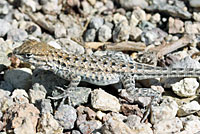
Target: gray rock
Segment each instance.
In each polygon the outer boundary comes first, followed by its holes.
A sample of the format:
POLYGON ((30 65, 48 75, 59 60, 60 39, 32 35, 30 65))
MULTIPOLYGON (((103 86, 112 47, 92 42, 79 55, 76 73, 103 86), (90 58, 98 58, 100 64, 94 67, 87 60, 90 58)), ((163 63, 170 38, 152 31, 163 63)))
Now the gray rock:
POLYGON ((169 29, 168 32, 170 33, 174 33, 172 34, 177 33, 183 33, 184 31, 184 25, 183 21, 182 21, 179 19, 173 19, 171 16, 169 19, 168 25, 169 29))
POLYGON ((133 8, 139 6, 141 8, 145 8, 149 5, 148 4, 145 0, 126 0, 126 2, 124 2, 124 0, 115 0, 117 3, 119 1, 119 3, 121 6, 122 7, 126 9, 126 10, 130 10, 135 9, 133 8))
POLYGON ((58 121, 54 119, 53 115, 49 113, 43 113, 40 118, 37 125, 37 132, 40 132, 44 134, 63 134, 63 128, 59 125, 58 121))
POLYGON ((95 40, 96 34, 96 30, 94 29, 89 29, 85 32, 84 36, 84 40, 87 42, 93 42, 95 40))
MULTIPOLYGON (((11 62, 8 58, 7 54, 5 52, 1 52, 0 50, 0 71, 3 71, 6 67, 11 65, 11 62)), ((4 45, 2 44, 1 44, 2 46, 4 45)))
POLYGON ((55 113, 55 116, 54 116, 57 121, 58 119, 59 124, 65 129, 70 129, 74 128, 74 124, 77 118, 76 109, 75 109, 71 106, 67 105, 63 105, 59 107, 55 113))
POLYGON ((141 21, 141 22, 138 26, 142 31, 153 30, 151 29, 155 28, 157 27, 153 24, 147 21, 141 21))
POLYGON ((184 7, 186 7, 183 1, 176 0, 174 3, 175 4, 168 4, 166 0, 161 0, 163 1, 157 0, 152 0, 152 4, 149 6, 145 8, 149 11, 153 11, 157 10, 162 13, 168 14, 170 16, 183 18, 181 19, 190 19, 192 16, 193 15, 189 12, 185 10, 184 11, 184 7))
POLYGON ((62 5, 57 2, 59 1, 55 0, 50 0, 52 1, 49 1, 45 4, 42 6, 42 9, 45 14, 59 14, 61 11, 62 5))
POLYGON ((114 28, 113 33, 113 40, 114 42, 118 42, 127 41, 129 39, 130 29, 130 28, 127 22, 125 21, 123 21, 120 23, 114 28))
POLYGON ((39 109, 41 113, 53 113, 53 110, 51 104, 51 100, 49 99, 40 99, 42 100, 37 100, 36 103, 37 108, 39 109))
POLYGON ((93 108, 104 111, 110 111, 119 112, 121 106, 118 99, 115 97, 107 93, 101 89, 95 89, 91 94, 91 103, 93 108))
POLYGON ((11 28, 11 24, 5 20, 1 19, 0 20, 0 28, 1 26, 0 31, 0 37, 4 37, 8 32, 11 28))
POLYGON ((154 125, 154 132, 157 134, 169 133, 173 133, 180 132, 180 131, 183 127, 183 125, 180 119, 176 117, 173 118, 169 119, 167 119, 163 120, 155 124, 154 125))
POLYGON ((5 15, 9 13, 11 9, 11 5, 5 0, 1 0, 0 3, 0 13, 1 15, 5 15))
POLYGON ((69 26, 66 30, 67 34, 67 37, 74 38, 80 38, 82 35, 82 30, 83 28, 79 25, 75 23, 73 23, 73 24, 69 26))
POLYGON ((33 103, 34 103, 38 100, 40 100, 45 99, 47 91, 46 90, 44 87, 45 86, 40 85, 37 83, 36 82, 33 86, 33 89, 29 89, 30 102, 33 103))
POLYGON ((103 18, 99 17, 93 17, 90 22, 89 24, 89 28, 92 29, 96 29, 97 30, 102 26, 104 22, 103 18))
POLYGON ((6 71, 4 76, 4 80, 7 82, 11 83, 14 88, 25 89, 26 89, 26 90, 30 88, 32 83, 31 82, 32 73, 31 69, 25 68, 18 68, 20 69, 15 69, 6 71))
POLYGON ((110 28, 106 25, 103 25, 99 28, 98 33, 98 39, 99 41, 104 42, 108 41, 111 37, 112 36, 111 32, 112 32, 110 28))
POLYGON ((91 133, 96 129, 97 129, 98 126, 97 121, 93 120, 89 121, 86 121, 80 124, 78 127, 82 134, 83 133, 84 134, 91 133))
POLYGON ((153 29, 142 33, 141 35, 141 39, 144 43, 145 41, 145 44, 150 44, 158 42, 161 42, 163 39, 164 41, 164 39, 168 34, 160 29, 158 28, 153 28, 153 29))
POLYGON ((198 0, 189 0, 189 3, 191 7, 195 7, 196 8, 200 7, 200 1, 198 0))
POLYGON ((23 41, 28 37, 28 35, 26 31, 22 29, 20 29, 14 28, 10 30, 7 34, 7 38, 17 42, 18 40, 18 42, 23 41))
POLYGON ((62 23, 57 23, 55 24, 55 28, 54 32, 55 38, 61 38, 66 37, 66 29, 62 23))

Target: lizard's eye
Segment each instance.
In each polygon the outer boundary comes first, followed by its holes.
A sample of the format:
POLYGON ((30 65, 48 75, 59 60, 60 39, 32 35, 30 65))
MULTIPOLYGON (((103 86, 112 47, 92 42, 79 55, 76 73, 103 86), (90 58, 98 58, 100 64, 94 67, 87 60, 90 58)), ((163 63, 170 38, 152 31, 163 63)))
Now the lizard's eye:
POLYGON ((26 58, 30 58, 34 55, 29 53, 28 53, 26 54, 25 55, 26 58))

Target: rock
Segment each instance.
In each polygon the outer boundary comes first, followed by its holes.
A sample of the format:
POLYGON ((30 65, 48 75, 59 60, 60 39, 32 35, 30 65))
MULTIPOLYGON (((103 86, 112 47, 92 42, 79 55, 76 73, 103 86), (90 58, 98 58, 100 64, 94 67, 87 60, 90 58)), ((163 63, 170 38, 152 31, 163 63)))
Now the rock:
POLYGON ((93 42, 95 40, 96 34, 96 30, 94 29, 89 29, 85 32, 84 36, 84 40, 87 42, 93 42))
POLYGON ((39 110, 32 104, 25 103, 23 104, 15 104, 8 108, 8 109, 5 113, 3 117, 3 121, 5 125, 6 124, 5 128, 8 129, 5 131, 12 131, 17 134, 25 134, 29 133, 31 134, 36 133, 36 127, 39 116, 39 110), (10 125, 12 126, 9 126, 10 125))
POLYGON ((154 124, 160 121, 167 119, 167 120, 170 119, 175 118, 176 115, 178 110, 178 105, 175 101, 170 98, 165 98, 161 104, 159 105, 161 106, 155 106, 152 108, 151 117, 151 123, 154 124), (166 116, 163 116, 164 115, 166 116))
POLYGON ((132 115, 128 116, 125 122, 128 126, 128 127, 132 129, 132 133, 135 134, 153 134, 153 132, 151 128, 151 124, 149 123, 141 123, 141 118, 135 115, 132 115))
POLYGON ((200 1, 196 0, 189 0, 189 3, 191 7, 199 8, 200 6, 200 1))
POLYGON ((86 121, 80 124, 78 127, 81 132, 81 133, 85 134, 89 134, 93 132, 95 130, 99 128, 98 126, 99 124, 97 123, 101 123, 95 120, 90 120, 92 121, 86 121))
POLYGON ((187 131, 185 132, 190 132, 191 134, 195 134, 200 131, 200 118, 196 116, 192 115, 189 116, 180 118, 182 121, 184 129, 183 127, 183 130, 187 131))
POLYGON ((54 32, 55 38, 63 38, 67 36, 66 33, 66 29, 62 23, 56 23, 55 26, 55 31, 54 32))
POLYGON ((69 38, 60 38, 59 41, 60 45, 61 43, 62 48, 69 52, 81 54, 84 54, 85 52, 84 47, 79 44, 78 43, 74 41, 69 38))
POLYGON ((40 132, 44 134, 44 133, 47 134, 63 134, 63 129, 59 124, 53 117, 54 116, 49 113, 43 113, 38 122, 37 128, 37 132, 40 132))
POLYGON ((189 97, 195 95, 198 87, 199 87, 199 83, 198 83, 196 78, 184 78, 184 79, 180 81, 173 84, 171 84, 173 92, 179 96, 184 97, 189 97))
POLYGON ((6 112, 8 108, 9 108, 14 104, 13 100, 10 96, 11 92, 3 90, 4 89, 0 89, 0 111, 2 112, 6 112))
POLYGON ((57 2, 59 1, 55 0, 50 0, 52 1, 45 2, 47 3, 43 5, 42 8, 43 12, 46 14, 54 14, 52 15, 59 14, 61 11, 62 5, 57 2))
POLYGON ((75 109, 71 106, 67 105, 63 105, 59 107, 58 108, 56 112, 55 111, 55 115, 54 117, 64 129, 70 129, 74 128, 74 124, 76 120, 77 116, 76 113, 76 109, 75 109))
POLYGON ((13 98, 14 102, 21 103, 29 103, 29 97, 25 90, 19 89, 17 89, 13 91, 12 94, 11 98, 13 98))
POLYGON ((35 37, 40 37, 42 35, 42 31, 40 27, 41 26, 39 26, 36 24, 32 22, 28 22, 30 23, 27 23, 25 28, 27 33, 30 35, 34 36, 35 37))
POLYGON ((184 25, 183 21, 182 21, 179 19, 175 19, 171 17, 169 19, 168 25, 169 29, 168 32, 173 34, 178 33, 183 33, 184 31, 184 25))
MULTIPOLYGON (((0 71, 2 71, 7 67, 5 66, 10 66, 11 64, 11 62, 8 58, 7 54, 5 52, 1 52, 0 50, 0 71)), ((3 45, 0 41, 1 46, 3 46, 3 45)))
POLYGON ((97 30, 102 26, 104 22, 103 18, 99 17, 93 17, 90 22, 89 24, 89 28, 92 29, 96 29, 97 30))
POLYGON ((164 13, 170 16, 176 17, 184 19, 190 19, 192 17, 191 13, 186 10, 184 10, 186 7, 183 1, 179 1, 177 0, 173 3, 175 4, 171 4, 167 3, 169 1, 164 0, 160 1, 156 0, 153 0, 151 3, 151 5, 147 7, 146 8, 147 11, 156 11, 156 10, 160 13, 164 13))
POLYGON ((11 83, 14 88, 23 89, 28 89, 30 88, 32 83, 31 81, 32 73, 31 69, 25 68, 18 68, 20 69, 15 69, 6 71, 4 76, 4 80, 7 82, 11 83))
POLYGON ((91 5, 86 1, 82 1, 81 4, 81 5, 83 9, 83 13, 84 17, 86 15, 92 14, 91 13, 93 9, 91 5))
POLYGON ((4 37, 12 27, 11 28, 11 24, 7 21, 3 19, 0 19, 0 28, 1 26, 0 33, 0 37, 4 37))
POLYGON ((45 86, 40 85, 37 83, 36 82, 33 86, 33 89, 29 89, 30 102, 33 103, 34 103, 38 100, 40 100, 45 99, 47 91, 46 90, 44 87, 45 86))
POLYGON ((37 2, 33 0, 23 0, 22 3, 22 7, 23 5, 26 9, 27 8, 31 9, 32 12, 36 12, 36 7, 39 6, 37 2))
POLYGON ((143 31, 149 31, 157 27, 153 24, 147 21, 141 21, 141 23, 139 23, 138 27, 143 31))
POLYGON ((139 27, 131 27, 130 35, 129 35, 131 40, 135 41, 139 41, 141 37, 142 31, 139 27))
POLYGON ((41 100, 37 100, 36 103, 37 108, 39 109, 41 113, 53 113, 53 109, 51 105, 51 100, 49 99, 43 99, 41 100))
POLYGON ((158 122, 155 124, 154 124, 153 128, 154 126, 154 130, 155 134, 174 133, 179 132, 183 127, 183 125, 180 119, 176 117, 170 119, 166 119, 158 122))
POLYGON ((113 117, 114 118, 111 118, 107 121, 105 123, 101 129, 102 133, 107 134, 133 134, 132 130, 126 125, 123 121, 119 120, 118 119, 113 117))
POLYGON ((200 23, 199 22, 195 22, 193 23, 190 21, 185 21, 185 32, 189 34, 196 34, 200 32, 200 23))
POLYGON ((105 115, 106 117, 106 114, 100 111, 97 111, 96 115, 99 120, 102 120, 105 115))
POLYGON ((145 11, 139 8, 135 8, 137 9, 133 10, 130 20, 130 27, 136 27, 140 21, 145 21, 146 19, 146 15, 145 11))
POLYGON ((12 28, 12 29, 8 31, 7 36, 8 39, 18 42, 23 41, 28 38, 28 35, 26 31, 22 29, 12 28))
POLYGON ((198 12, 193 12, 193 19, 196 21, 200 22, 200 13, 198 12))
POLYGON ((5 0, 1 0, 0 3, 0 13, 1 15, 5 15, 9 13, 12 7, 13 6, 9 5, 9 3, 5 0))
POLYGON ((161 15, 159 13, 155 13, 152 17, 151 15, 150 22, 154 24, 155 24, 160 22, 161 20, 161 15))
POLYGON ((103 25, 99 28, 98 33, 98 39, 99 41, 104 42, 108 41, 111 37, 112 36, 111 32, 112 32, 110 28, 106 25, 103 25))
POLYGON ((119 100, 115 97, 107 93, 101 89, 95 89, 91 94, 91 103, 93 108, 103 111, 108 111, 119 112, 120 108, 121 104, 120 106, 119 100))
POLYGON ((114 42, 118 42, 127 41, 129 39, 130 29, 130 28, 127 22, 125 21, 121 21, 123 22, 118 23, 114 29, 113 32, 113 40, 114 42))
POLYGON ((72 130, 72 134, 82 134, 77 130, 72 130))
POLYGON ((141 38, 142 41, 146 43, 144 44, 150 44, 158 42, 161 42, 167 35, 167 33, 158 28, 153 28, 153 29, 142 33, 141 38))
MULTIPOLYGON (((126 0, 126 2, 122 1, 124 0, 119 0, 119 5, 120 3, 121 7, 127 10, 131 10, 135 8, 134 7, 146 8, 148 5, 148 3, 144 0, 126 0)), ((117 2, 118 2, 118 0, 114 0, 117 2)))
POLYGON ((192 102, 185 104, 181 106, 179 106, 179 110, 178 110, 177 114, 179 117, 182 116, 186 116, 194 113, 200 110, 200 106, 198 102, 196 101, 192 101, 192 102))
POLYGON ((82 30, 83 28, 79 25, 75 23, 71 23, 73 24, 69 26, 69 28, 68 26, 66 30, 67 32, 67 37, 74 39, 73 38, 75 39, 78 38, 78 40, 81 36, 82 38, 82 30))
POLYGON ((123 113, 123 114, 127 116, 135 114, 136 115, 138 115, 142 117, 143 116, 142 112, 139 108, 138 105, 137 105, 123 104, 121 108, 121 110, 123 113))

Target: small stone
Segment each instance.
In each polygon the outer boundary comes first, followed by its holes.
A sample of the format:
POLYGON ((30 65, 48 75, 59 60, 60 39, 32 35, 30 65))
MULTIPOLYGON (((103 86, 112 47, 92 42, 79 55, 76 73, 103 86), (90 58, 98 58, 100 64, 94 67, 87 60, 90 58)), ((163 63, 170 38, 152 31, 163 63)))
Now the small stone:
POLYGON ((198 0, 189 0, 189 3, 191 7, 199 8, 200 6, 200 1, 198 0))
POLYGON ((25 90, 19 89, 17 89, 13 91, 12 94, 11 99, 12 97, 14 101, 18 103, 29 103, 29 99, 28 101, 29 97, 25 90))
POLYGON ((177 33, 183 33, 184 31, 184 25, 183 21, 182 21, 179 19, 175 19, 171 17, 170 16, 168 24, 169 30, 168 32, 170 33, 174 33, 172 34, 177 33))
POLYGON ((5 20, 1 19, 0 20, 0 28, 1 26, 0 31, 0 37, 4 37, 12 27, 11 28, 11 24, 5 20))
POLYGON ((28 34, 33 36, 36 37, 40 37, 42 35, 42 31, 40 27, 34 23, 32 22, 28 23, 27 22, 26 29, 26 30, 28 34))
POLYGON ((121 13, 116 13, 115 15, 114 13, 113 20, 115 25, 117 25, 122 22, 124 22, 128 23, 128 22, 127 18, 123 15, 119 14, 121 13))
POLYGON ((41 100, 37 100, 36 103, 37 108, 39 109, 41 113, 53 113, 53 109, 51 105, 51 100, 49 99, 43 99, 41 100))
POLYGON ((55 38, 61 38, 66 37, 66 29, 62 23, 57 23, 55 24, 55 28, 54 32, 55 38))
POLYGON ((191 133, 191 134, 195 134, 200 131, 200 118, 196 116, 192 115, 191 115, 189 116, 188 116, 180 118, 182 121, 184 128, 182 129, 191 133))
POLYGON ((131 27, 130 35, 130 39, 134 41, 139 41, 141 37, 142 31, 139 27, 131 27))
POLYGON ((141 21, 141 24, 140 22, 138 26, 142 31, 146 31, 151 30, 157 27, 153 24, 147 21, 141 21))
POLYGON ((55 116, 54 116, 57 121, 58 119, 59 124, 65 129, 70 129, 74 128, 74 124, 76 120, 77 116, 76 112, 76 108, 75 110, 72 106, 67 105, 63 105, 59 107, 58 108, 56 112, 55 111, 55 116))
POLYGON ((25 68, 18 68, 20 69, 15 69, 6 71, 4 76, 4 80, 7 82, 11 83, 14 88, 23 89, 29 89, 31 87, 32 83, 32 73, 31 69, 25 68))
POLYGON ((151 15, 150 22, 154 24, 155 24, 160 22, 161 18, 160 14, 158 13, 154 14, 152 17, 151 15))
POLYGON ((80 124, 78 127, 81 132, 81 133, 86 134, 92 133, 94 130, 98 129, 98 121, 94 120, 90 120, 92 121, 86 121, 80 124))
POLYGON ((40 85, 37 83, 36 82, 33 86, 33 89, 29 89, 29 94, 31 103, 34 103, 38 100, 45 99, 47 91, 46 90, 44 87, 45 86, 40 85))
POLYGON ((54 116, 49 113, 45 113, 44 115, 43 113, 38 122, 37 128, 37 132, 39 132, 47 134, 63 134, 63 129, 59 124, 53 117, 54 116))
POLYGON ((200 22, 200 13, 198 12, 193 12, 193 19, 196 21, 200 22))
POLYGON ((61 48, 60 44, 55 41, 51 41, 47 42, 47 44, 57 49, 61 49, 61 48))
POLYGON ((26 31, 22 29, 12 28, 12 29, 8 31, 7 36, 7 38, 17 42, 23 41, 28 38, 28 35, 26 31))
POLYGON ((161 106, 155 106, 152 108, 151 119, 151 123, 154 124, 158 122, 166 119, 170 119, 175 118, 176 115, 178 110, 178 105, 175 101, 170 98, 165 98, 161 104, 159 105, 161 106), (163 116, 164 115, 166 116, 163 116))
POLYGON ((147 1, 143 0, 126 0, 126 2, 123 1, 125 0, 119 0, 119 5, 120 3, 121 7, 127 10, 131 10, 135 8, 133 7, 138 7, 143 8, 143 9, 147 7, 148 5, 147 1))
POLYGON ((139 108, 138 105, 135 105, 123 104, 121 108, 121 110, 123 113, 123 114, 127 116, 135 114, 136 115, 138 115, 142 117, 143 116, 142 112, 139 108))
POLYGON ((37 5, 38 6, 36 1, 32 0, 23 0, 22 3, 24 4, 21 4, 27 8, 31 9, 32 12, 35 12, 36 10, 37 5))
POLYGON ((42 7, 43 12, 46 14, 54 14, 52 15, 59 14, 61 11, 62 5, 60 4, 59 3, 57 0, 53 0, 49 1, 44 5, 42 7))
POLYGON ((189 97, 195 95, 198 87, 199 87, 199 83, 198 83, 196 78, 184 78, 184 79, 180 81, 173 84, 171 84, 172 88, 172 89, 174 92, 176 94, 181 97, 189 97))
POLYGON ((100 89, 95 89, 91 94, 91 103, 93 108, 104 111, 108 111, 119 112, 120 108, 121 104, 120 106, 119 100, 115 97, 105 92, 104 90, 100 89))
POLYGON ((5 15, 9 13, 12 8, 12 6, 8 3, 9 2, 5 0, 1 0, 0 3, 0 13, 1 15, 5 15))
POLYGON ((179 117, 182 116, 186 116, 194 113, 200 110, 200 106, 198 102, 196 101, 192 101, 192 102, 185 104, 181 106, 179 106, 179 109, 177 114, 179 117))
POLYGON ((89 29, 85 32, 84 36, 84 40, 87 42, 93 42, 95 40, 96 34, 96 30, 94 29, 89 29))
POLYGON ((98 39, 99 41, 104 42, 108 41, 111 37, 112 36, 111 32, 112 32, 110 28, 106 25, 103 25, 99 28, 98 33, 98 39))
POLYGON ((17 134, 23 134, 32 133, 36 133, 35 130, 38 121, 39 115, 39 110, 32 104, 25 103, 21 104, 19 104, 15 103, 14 105, 10 106, 6 112, 5 113, 3 117, 3 121, 6 126, 5 125, 6 131, 12 132, 11 131, 17 134))
POLYGON ((185 21, 185 29, 186 33, 191 34, 198 34, 200 31, 200 22, 196 22, 195 24, 195 22, 193 23, 190 21, 185 21))
POLYGON ((180 131, 183 127, 183 125, 180 119, 176 117, 170 119, 166 119, 158 122, 155 124, 154 124, 153 128, 154 126, 154 132, 157 134, 171 133, 175 133, 180 131))
POLYGON ((104 22, 103 18, 99 17, 93 17, 90 22, 89 24, 89 28, 92 29, 96 29, 97 30, 102 26, 104 22))
POLYGON ((103 118, 106 114, 100 111, 97 111, 96 115, 99 120, 102 120, 103 118))
POLYGON ((130 29, 130 28, 127 22, 125 21, 122 22, 117 25, 116 26, 113 31, 113 40, 114 42, 118 42, 127 41, 129 39, 130 29))
POLYGON ((95 5, 96 1, 97 0, 87 0, 91 5, 95 5))
POLYGON ((70 134, 82 134, 77 130, 72 130, 72 133, 70 134))

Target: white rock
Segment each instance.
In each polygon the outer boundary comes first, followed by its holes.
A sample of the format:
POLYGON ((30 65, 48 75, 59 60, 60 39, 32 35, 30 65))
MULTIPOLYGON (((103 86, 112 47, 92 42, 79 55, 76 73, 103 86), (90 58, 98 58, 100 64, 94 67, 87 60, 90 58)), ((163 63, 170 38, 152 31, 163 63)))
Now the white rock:
POLYGON ((173 133, 178 132, 183 128, 183 125, 180 119, 176 117, 173 117, 175 118, 163 120, 158 122, 155 124, 154 124, 153 128, 154 126, 154 133, 157 134, 166 134, 170 133, 169 134, 173 133))
POLYGON ((191 132, 191 134, 194 134, 200 131, 200 118, 196 116, 192 115, 186 117, 180 118, 182 120, 184 128, 182 129, 189 132, 191 132))
POLYGON ((189 34, 198 34, 200 31, 200 23, 199 22, 193 23, 189 21, 185 21, 185 32, 189 34))
POLYGON ((47 92, 43 86, 38 84, 39 83, 35 83, 33 86, 33 89, 29 89, 29 94, 31 103, 35 103, 37 99, 38 100, 45 99, 46 94, 47 92))
POLYGON ((103 118, 106 114, 100 111, 97 111, 96 115, 99 120, 102 120, 103 118))
POLYGON ((13 98, 15 102, 20 103, 29 103, 28 97, 29 99, 29 97, 25 90, 21 89, 17 89, 13 91, 12 94, 11 98, 13 98))
POLYGON ((136 40, 137 42, 140 38, 142 33, 142 30, 138 27, 131 27, 130 36, 131 41, 132 40, 136 40))
POLYGON ((154 14, 152 17, 151 15, 150 22, 155 23, 156 23, 160 22, 161 18, 160 14, 158 13, 154 14))
POLYGON ((146 15, 145 11, 139 8, 137 8, 137 9, 133 11, 131 17, 130 22, 130 26, 133 27, 137 26, 137 24, 141 21, 146 20, 146 15))
POLYGON ((32 73, 31 69, 27 68, 16 68, 18 69, 9 70, 5 72, 4 79, 5 81, 10 83, 14 88, 23 89, 29 89, 31 87, 32 81, 32 73))
POLYGON ((1 19, 0 20, 0 28, 1 26, 0 31, 0 37, 4 37, 11 28, 12 28, 10 23, 5 20, 1 19))
POLYGON ((195 113, 196 112, 200 110, 200 106, 198 102, 197 101, 193 101, 184 105, 180 106, 177 114, 179 116, 184 116, 195 113))
POLYGON ((121 22, 124 21, 128 23, 128 21, 126 17, 125 16, 118 13, 116 13, 115 15, 114 13, 113 20, 115 25, 116 25, 121 22))
POLYGON ((54 32, 55 36, 55 38, 57 38, 66 37, 67 33, 66 35, 66 29, 62 23, 56 23, 54 32))
POLYGON ((199 86, 199 83, 198 83, 196 78, 184 78, 184 79, 180 81, 173 84, 172 85, 172 89, 176 95, 177 94, 179 96, 184 97, 188 97, 192 96, 196 94, 196 91, 199 86))
POLYGON ((200 1, 198 0, 189 0, 189 3, 191 7, 198 7, 196 8, 200 7, 200 1))
POLYGON ((105 92, 104 90, 100 89, 95 89, 91 94, 91 103, 93 108, 104 111, 108 111, 119 112, 120 110, 121 104, 120 106, 119 100, 115 97, 105 92))
POLYGON ((200 13, 198 12, 193 12, 193 19, 199 22, 200 22, 200 13))
POLYGON ((161 104, 159 105, 161 106, 155 106, 152 108, 151 119, 151 123, 153 124, 160 121, 167 119, 170 119, 175 118, 176 115, 178 110, 178 104, 171 98, 165 98, 161 104), (164 115, 166 116, 163 116, 164 115))
POLYGON ((184 25, 183 21, 182 21, 179 19, 175 19, 171 17, 169 19, 168 25, 169 29, 168 32, 171 33, 183 33, 184 31, 184 25))

